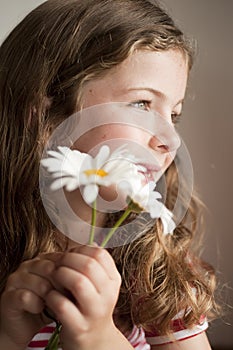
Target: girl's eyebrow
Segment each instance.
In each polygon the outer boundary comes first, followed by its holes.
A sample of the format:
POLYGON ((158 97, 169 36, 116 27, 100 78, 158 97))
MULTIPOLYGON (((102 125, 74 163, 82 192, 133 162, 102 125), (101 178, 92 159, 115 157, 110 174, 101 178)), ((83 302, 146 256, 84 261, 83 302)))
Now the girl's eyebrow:
MULTIPOLYGON (((127 91, 143 91, 141 90, 147 91, 155 95, 156 96, 157 96, 163 100, 166 101, 168 100, 168 97, 162 92, 153 88, 149 87, 136 87, 132 88, 128 88, 127 91)), ((179 100, 174 107, 175 107, 180 104, 183 104, 184 102, 184 98, 183 98, 179 100)))

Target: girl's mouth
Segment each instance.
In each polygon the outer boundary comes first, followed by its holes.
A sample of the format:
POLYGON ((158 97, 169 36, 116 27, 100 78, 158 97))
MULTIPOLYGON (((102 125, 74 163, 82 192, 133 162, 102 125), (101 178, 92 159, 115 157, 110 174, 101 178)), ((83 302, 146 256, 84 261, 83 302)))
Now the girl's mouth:
POLYGON ((160 164, 142 163, 138 163, 135 165, 137 165, 139 173, 140 173, 145 176, 146 180, 149 181, 154 181, 156 173, 160 172, 162 170, 162 166, 158 165, 160 164))
POLYGON ((158 164, 144 163, 139 163, 135 164, 137 165, 139 172, 145 173, 150 172, 159 172, 162 168, 162 166, 158 164))

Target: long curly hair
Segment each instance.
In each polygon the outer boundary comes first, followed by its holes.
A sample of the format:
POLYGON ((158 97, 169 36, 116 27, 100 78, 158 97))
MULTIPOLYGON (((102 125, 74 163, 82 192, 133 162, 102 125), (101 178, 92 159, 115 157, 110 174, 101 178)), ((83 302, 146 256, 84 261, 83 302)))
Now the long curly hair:
MULTIPOLYGON (((204 205, 193 192, 189 207, 183 218, 177 226, 172 235, 164 235, 161 221, 157 219, 152 227, 150 220, 142 218, 141 222, 143 229, 139 238, 124 245, 112 249, 111 253, 122 276, 122 285, 115 314, 117 322, 129 331, 134 323, 149 332, 155 331, 161 334, 172 334, 172 320, 179 314, 187 328, 191 328, 195 325, 199 324, 205 314, 209 319, 214 319, 221 311, 215 300, 214 293, 216 286, 216 280, 213 268, 201 259, 199 250, 202 244, 203 232, 203 213, 204 205)), ((176 166, 174 162, 166 172, 167 191, 166 206, 173 210, 178 194, 178 176, 176 166)), ((111 228, 115 221, 114 217, 109 214, 109 225, 111 228)), ((132 217, 129 221, 136 219, 132 217)))
MULTIPOLYGON (((0 293, 4 288, 7 278, 23 261, 34 257, 41 252, 64 249, 65 241, 56 232, 45 211, 40 195, 38 175, 41 156, 47 139, 57 125, 82 107, 82 89, 86 82, 106 74, 112 68, 122 62, 136 50, 164 51, 174 49, 181 51, 188 60, 191 69, 193 61, 193 50, 191 44, 156 0, 48 0, 30 13, 10 34, 3 43, 0 49, 0 182, 1 195, 0 226, 1 278, 0 293)), ((111 253, 114 258, 123 278, 119 301, 115 311, 116 319, 121 320, 130 328, 134 322, 148 329, 159 322, 161 333, 169 333, 170 321, 180 309, 184 310, 184 318, 187 326, 191 326, 199 321, 201 314, 209 315, 215 306, 213 295, 215 282, 213 273, 190 252, 194 236, 198 233, 197 226, 199 201, 193 196, 186 215, 172 236, 163 236, 159 219, 151 229, 144 227, 144 232, 139 238, 124 246, 111 249, 111 253)), ((175 167, 171 166, 166 174, 168 192, 166 205, 172 209, 176 194, 177 182, 175 167)), ((117 215, 108 222, 116 220, 117 215)))

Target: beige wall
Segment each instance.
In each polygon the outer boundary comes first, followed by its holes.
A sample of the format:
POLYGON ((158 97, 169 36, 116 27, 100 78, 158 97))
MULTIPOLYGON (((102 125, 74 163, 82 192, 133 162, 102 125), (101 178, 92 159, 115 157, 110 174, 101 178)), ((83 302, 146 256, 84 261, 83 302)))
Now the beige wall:
POLYGON ((0 42, 4 38, 19 21, 29 12, 34 8, 40 4, 44 2, 44 0, 0 0, 0 42))
MULTIPOLYGON (((195 173, 195 180, 209 209, 206 245, 204 249, 204 257, 216 267, 218 272, 225 302, 233 304, 233 293, 225 286, 233 287, 233 230, 231 224, 231 218, 233 218, 233 210, 232 206, 233 188, 232 184, 233 174, 232 152, 233 146, 233 108, 232 104, 233 98, 233 41, 232 37, 233 31, 233 0, 162 0, 169 10, 178 21, 181 27, 198 41, 198 55, 191 79, 183 116, 183 121, 180 127, 180 131, 192 157, 195 173)), ((0 41, 20 19, 23 15, 37 5, 43 2, 42 0, 0 0, 0 41)), ((233 347, 233 327, 226 324, 233 323, 233 314, 228 308, 228 315, 224 319, 214 323, 208 332, 213 345, 224 345, 233 347)))
MULTIPOLYGON (((218 272, 222 294, 226 303, 233 305, 233 293, 231 289, 233 285, 233 229, 231 221, 233 217, 233 207, 232 203, 233 193, 233 104, 233 38, 233 0, 162 0, 166 7, 186 33, 197 39, 198 47, 198 54, 194 69, 192 73, 186 103, 184 107, 183 120, 180 126, 180 131, 191 155, 194 169, 195 181, 209 210, 207 225, 207 238, 203 256, 214 265, 218 272)), ((221 320, 214 323, 208 332, 213 344, 224 345, 233 348, 233 311, 228 307, 228 314, 221 320), (226 324, 231 322, 231 326, 226 324)))

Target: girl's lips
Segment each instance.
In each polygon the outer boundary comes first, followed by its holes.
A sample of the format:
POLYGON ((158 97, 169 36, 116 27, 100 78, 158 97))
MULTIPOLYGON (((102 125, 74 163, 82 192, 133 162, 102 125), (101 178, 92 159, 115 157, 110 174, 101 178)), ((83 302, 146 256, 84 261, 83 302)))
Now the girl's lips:
POLYGON ((162 170, 162 166, 158 165, 160 164, 142 163, 137 163, 138 170, 144 177, 144 179, 146 183, 149 181, 156 181, 157 176, 156 175, 162 170))
POLYGON ((158 164, 144 163, 139 163, 135 164, 138 166, 140 172, 144 173, 148 173, 159 172, 162 168, 163 167, 158 164))

